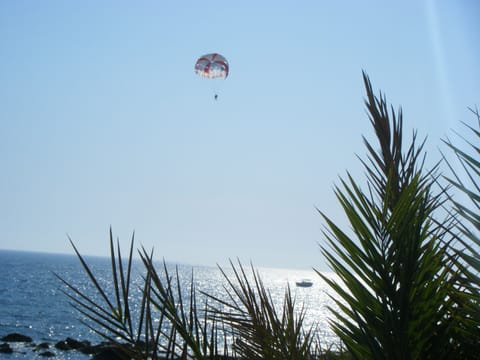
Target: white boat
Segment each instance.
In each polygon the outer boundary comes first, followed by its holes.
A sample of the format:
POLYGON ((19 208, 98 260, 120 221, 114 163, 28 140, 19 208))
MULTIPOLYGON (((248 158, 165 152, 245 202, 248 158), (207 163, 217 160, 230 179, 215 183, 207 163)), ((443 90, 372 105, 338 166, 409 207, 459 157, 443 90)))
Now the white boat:
POLYGON ((313 283, 311 280, 307 279, 302 279, 301 281, 297 281, 296 284, 297 287, 310 287, 314 284, 313 283))

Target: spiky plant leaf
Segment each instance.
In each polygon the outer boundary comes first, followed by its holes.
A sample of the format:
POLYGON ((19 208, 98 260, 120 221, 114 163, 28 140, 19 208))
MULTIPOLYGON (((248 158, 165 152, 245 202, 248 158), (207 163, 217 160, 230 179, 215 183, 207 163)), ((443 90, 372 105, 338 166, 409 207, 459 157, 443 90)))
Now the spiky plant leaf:
POLYGON ((450 239, 444 238, 448 233, 433 220, 436 211, 443 204, 443 193, 433 194, 432 189, 436 179, 434 170, 427 172, 423 170, 425 157, 422 153, 424 141, 418 146, 414 132, 410 145, 404 150, 402 111, 389 110, 384 96, 375 97, 369 79, 364 72, 364 81, 367 94, 366 105, 379 145, 379 150, 364 138, 368 153, 368 161, 362 161, 366 170, 368 191, 363 191, 350 175, 335 189, 336 195, 350 224, 350 233, 343 231, 324 213, 320 212, 326 222, 325 236, 328 244, 322 247, 322 253, 341 281, 337 282, 319 273, 337 294, 332 297, 339 310, 331 309, 334 316, 333 327, 354 357, 360 359, 424 359, 453 356, 450 342, 452 335, 450 330, 455 322, 453 305, 450 299, 454 286, 455 273, 450 267, 451 263, 448 254, 450 239))
POLYGON ((77 310, 86 320, 81 321, 92 330, 109 341, 115 344, 127 354, 135 358, 140 358, 144 357, 143 350, 138 348, 138 343, 141 337, 136 335, 133 329, 131 312, 129 302, 129 294, 132 266, 132 262, 134 235, 132 237, 127 269, 125 274, 120 248, 117 241, 117 254, 115 251, 112 229, 109 230, 110 242, 112 283, 114 289, 113 296, 102 286, 92 271, 84 258, 80 253, 71 239, 70 242, 90 281, 94 286, 99 296, 99 300, 95 300, 82 289, 67 281, 57 274, 56 275, 66 287, 65 294, 72 300, 72 304, 77 310))
POLYGON ((448 183, 461 194, 465 195, 466 200, 459 200, 458 197, 450 196, 450 200, 458 220, 456 228, 459 232, 458 240, 460 244, 456 247, 462 264, 458 265, 462 275, 458 280, 458 291, 454 298, 461 310, 459 317, 460 326, 457 330, 460 339, 459 352, 463 351, 465 356, 471 358, 480 358, 478 342, 480 342, 480 236, 480 149, 477 144, 480 139, 480 114, 478 109, 470 109, 476 118, 477 123, 474 127, 464 123, 474 140, 469 140, 465 137, 460 137, 467 149, 454 144, 450 139, 443 141, 455 156, 461 171, 455 169, 453 164, 444 157, 452 175, 445 177, 448 183))
MULTIPOLYGON (((128 356, 134 359, 143 359, 149 356, 156 360, 158 349, 163 350, 160 341, 160 336, 168 337, 172 335, 163 333, 162 328, 164 319, 161 317, 158 325, 153 326, 154 322, 152 309, 150 300, 151 284, 151 278, 148 273, 144 279, 143 287, 139 289, 141 293, 140 297, 132 297, 130 291, 132 280, 132 273, 134 238, 134 233, 132 236, 127 264, 125 269, 121 253, 119 241, 114 245, 112 229, 110 228, 109 234, 110 242, 110 256, 112 280, 103 286, 70 238, 71 244, 86 274, 98 296, 93 296, 89 291, 82 287, 78 287, 62 278, 59 274, 55 274, 66 287, 65 294, 71 299, 73 307, 83 316, 82 323, 124 352, 128 356), (138 313, 133 314, 131 309, 136 307, 131 304, 135 301, 140 301, 138 313), (113 292, 109 290, 113 286, 113 292)), ((166 351, 167 358, 171 355, 166 351)))
POLYGON ((151 287, 148 299, 152 307, 156 309, 170 324, 172 330, 167 348, 172 355, 181 358, 189 356, 199 360, 206 359, 212 359, 220 355, 218 343, 221 339, 222 333, 218 330, 220 325, 214 320, 209 320, 215 317, 209 315, 209 308, 206 302, 202 311, 198 308, 197 293, 192 272, 187 300, 185 300, 185 294, 180 281, 180 277, 177 266, 175 277, 171 276, 164 261, 163 266, 163 277, 159 274, 151 257, 150 258, 144 248, 140 255, 151 281, 151 287))
POLYGON ((273 301, 270 293, 264 284, 258 272, 251 266, 251 276, 249 276, 239 261, 237 267, 230 261, 233 272, 233 279, 224 269, 220 269, 227 283, 226 287, 227 299, 217 297, 209 295, 216 304, 214 312, 216 317, 232 328, 234 339, 233 347, 238 357, 248 359, 267 359, 271 360, 282 359, 313 359, 314 353, 314 346, 313 327, 305 330, 304 325, 305 310, 301 307, 298 311, 296 303, 288 286, 286 290, 282 307, 278 308, 273 301))

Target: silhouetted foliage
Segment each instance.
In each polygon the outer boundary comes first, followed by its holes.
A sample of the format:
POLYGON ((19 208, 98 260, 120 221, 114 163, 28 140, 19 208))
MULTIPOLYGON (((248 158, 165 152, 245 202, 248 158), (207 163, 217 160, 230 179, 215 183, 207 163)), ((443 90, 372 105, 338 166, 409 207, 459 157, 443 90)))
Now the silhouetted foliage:
POLYGON ((342 311, 331 310, 334 316, 332 326, 356 359, 410 359, 451 358, 454 354, 455 344, 451 343, 455 320, 455 303, 450 299, 455 284, 449 256, 451 236, 445 225, 449 221, 434 221, 435 212, 441 207, 445 197, 443 193, 433 194, 437 170, 424 171, 423 142, 418 146, 415 131, 408 147, 404 150, 401 108, 396 114, 393 108, 389 108, 383 95, 375 96, 368 76, 363 73, 367 95, 366 106, 378 140, 379 150, 364 138, 369 158, 363 162, 367 177, 367 191, 362 190, 349 173, 335 190, 338 199, 350 224, 352 235, 341 229, 325 214, 321 213, 327 224, 325 235, 329 246, 322 246, 322 252, 333 270, 339 275, 341 282, 337 282, 319 273, 335 290, 338 296, 332 297, 342 311))
MULTIPOLYGON (((250 277, 240 263, 236 266, 231 262, 233 277, 220 268, 226 282, 226 298, 196 291, 193 271, 189 289, 182 288, 178 271, 171 276, 164 261, 162 271, 158 271, 153 260, 153 252, 139 251, 144 271, 140 297, 131 297, 133 236, 126 268, 118 244, 115 250, 111 228, 110 241, 113 294, 106 291, 70 239, 72 245, 98 297, 87 297, 85 289, 77 287, 58 276, 66 286, 65 292, 84 319, 86 325, 106 339, 125 355, 135 359, 288 359, 480 359, 480 249, 478 233, 480 229, 480 162, 478 158, 480 149, 475 142, 467 142, 473 153, 463 151, 449 140, 444 141, 457 157, 465 173, 462 178, 447 161, 454 177, 446 177, 451 187, 466 195, 471 205, 460 202, 439 185, 438 164, 429 170, 425 169, 424 141, 418 144, 416 131, 408 144, 403 138, 403 113, 388 106, 384 95, 375 96, 368 75, 362 73, 367 95, 365 103, 378 143, 374 145, 363 137, 367 152, 366 160, 360 159, 366 171, 366 191, 348 174, 334 190, 350 225, 350 230, 342 230, 323 212, 319 210, 326 223, 324 234, 326 239, 322 252, 339 281, 318 272, 336 293, 332 298, 339 309, 329 308, 332 314, 331 325, 347 350, 323 349, 313 327, 305 329, 303 308, 299 308, 287 286, 282 307, 275 306, 269 291, 252 265, 250 277), (444 208, 448 211, 444 218, 437 218, 444 208)), ((476 138, 480 138, 480 114, 472 110, 478 120, 478 129, 468 126, 476 138)))

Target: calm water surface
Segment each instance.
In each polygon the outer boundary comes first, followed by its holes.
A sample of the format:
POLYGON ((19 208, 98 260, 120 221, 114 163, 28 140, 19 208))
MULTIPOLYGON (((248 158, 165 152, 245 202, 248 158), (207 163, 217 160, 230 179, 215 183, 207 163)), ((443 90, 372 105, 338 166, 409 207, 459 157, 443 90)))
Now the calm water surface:
MULTIPOLYGON (((48 342, 52 344, 68 337, 80 340, 88 340, 96 344, 102 340, 80 321, 81 317, 71 305, 67 296, 61 291, 66 289, 55 274, 80 287, 95 297, 95 290, 90 283, 77 257, 73 255, 64 255, 0 250, 0 337, 13 332, 21 333, 32 337, 35 343, 48 342)), ((337 343, 337 339, 329 328, 327 306, 332 304, 328 294, 328 288, 314 271, 279 269, 257 268, 266 287, 271 293, 273 300, 281 306, 286 288, 289 284, 298 305, 304 304, 307 312, 306 325, 318 324, 319 335, 326 345, 337 343), (296 287, 295 282, 305 278, 313 279, 314 285, 309 288, 296 287)), ((173 275, 177 266, 183 289, 189 289, 192 272, 197 289, 218 297, 225 296, 225 279, 217 267, 193 266, 168 264, 169 274, 173 275)), ((86 257, 87 262, 105 289, 111 288, 111 270, 109 258, 86 257)), ((72 352, 56 352, 53 347, 49 350, 57 353, 57 359, 89 359, 85 355, 72 352)), ((38 357, 29 350, 24 354, 0 355, 0 358, 17 359, 30 359, 38 357)), ((135 264, 134 283, 140 285, 143 268, 138 260, 135 264)), ((134 296, 140 297, 140 291, 132 286, 134 296)), ((158 272, 163 268, 163 264, 158 263, 158 272)), ((231 275, 231 269, 225 268, 226 273, 231 275)), ((250 267, 246 266, 247 273, 251 272, 250 267)))

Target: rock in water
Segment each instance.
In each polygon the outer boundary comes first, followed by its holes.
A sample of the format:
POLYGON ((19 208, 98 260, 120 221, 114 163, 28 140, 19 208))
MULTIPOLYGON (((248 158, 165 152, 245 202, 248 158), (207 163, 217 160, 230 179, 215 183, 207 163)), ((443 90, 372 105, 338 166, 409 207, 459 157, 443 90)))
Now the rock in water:
POLYGON ((10 342, 31 342, 33 341, 32 338, 18 333, 11 333, 5 336, 0 339, 1 341, 10 342))
POLYGON ((0 345, 0 353, 9 353, 7 354, 13 353, 13 349, 11 348, 9 344, 5 343, 1 344, 0 345))

